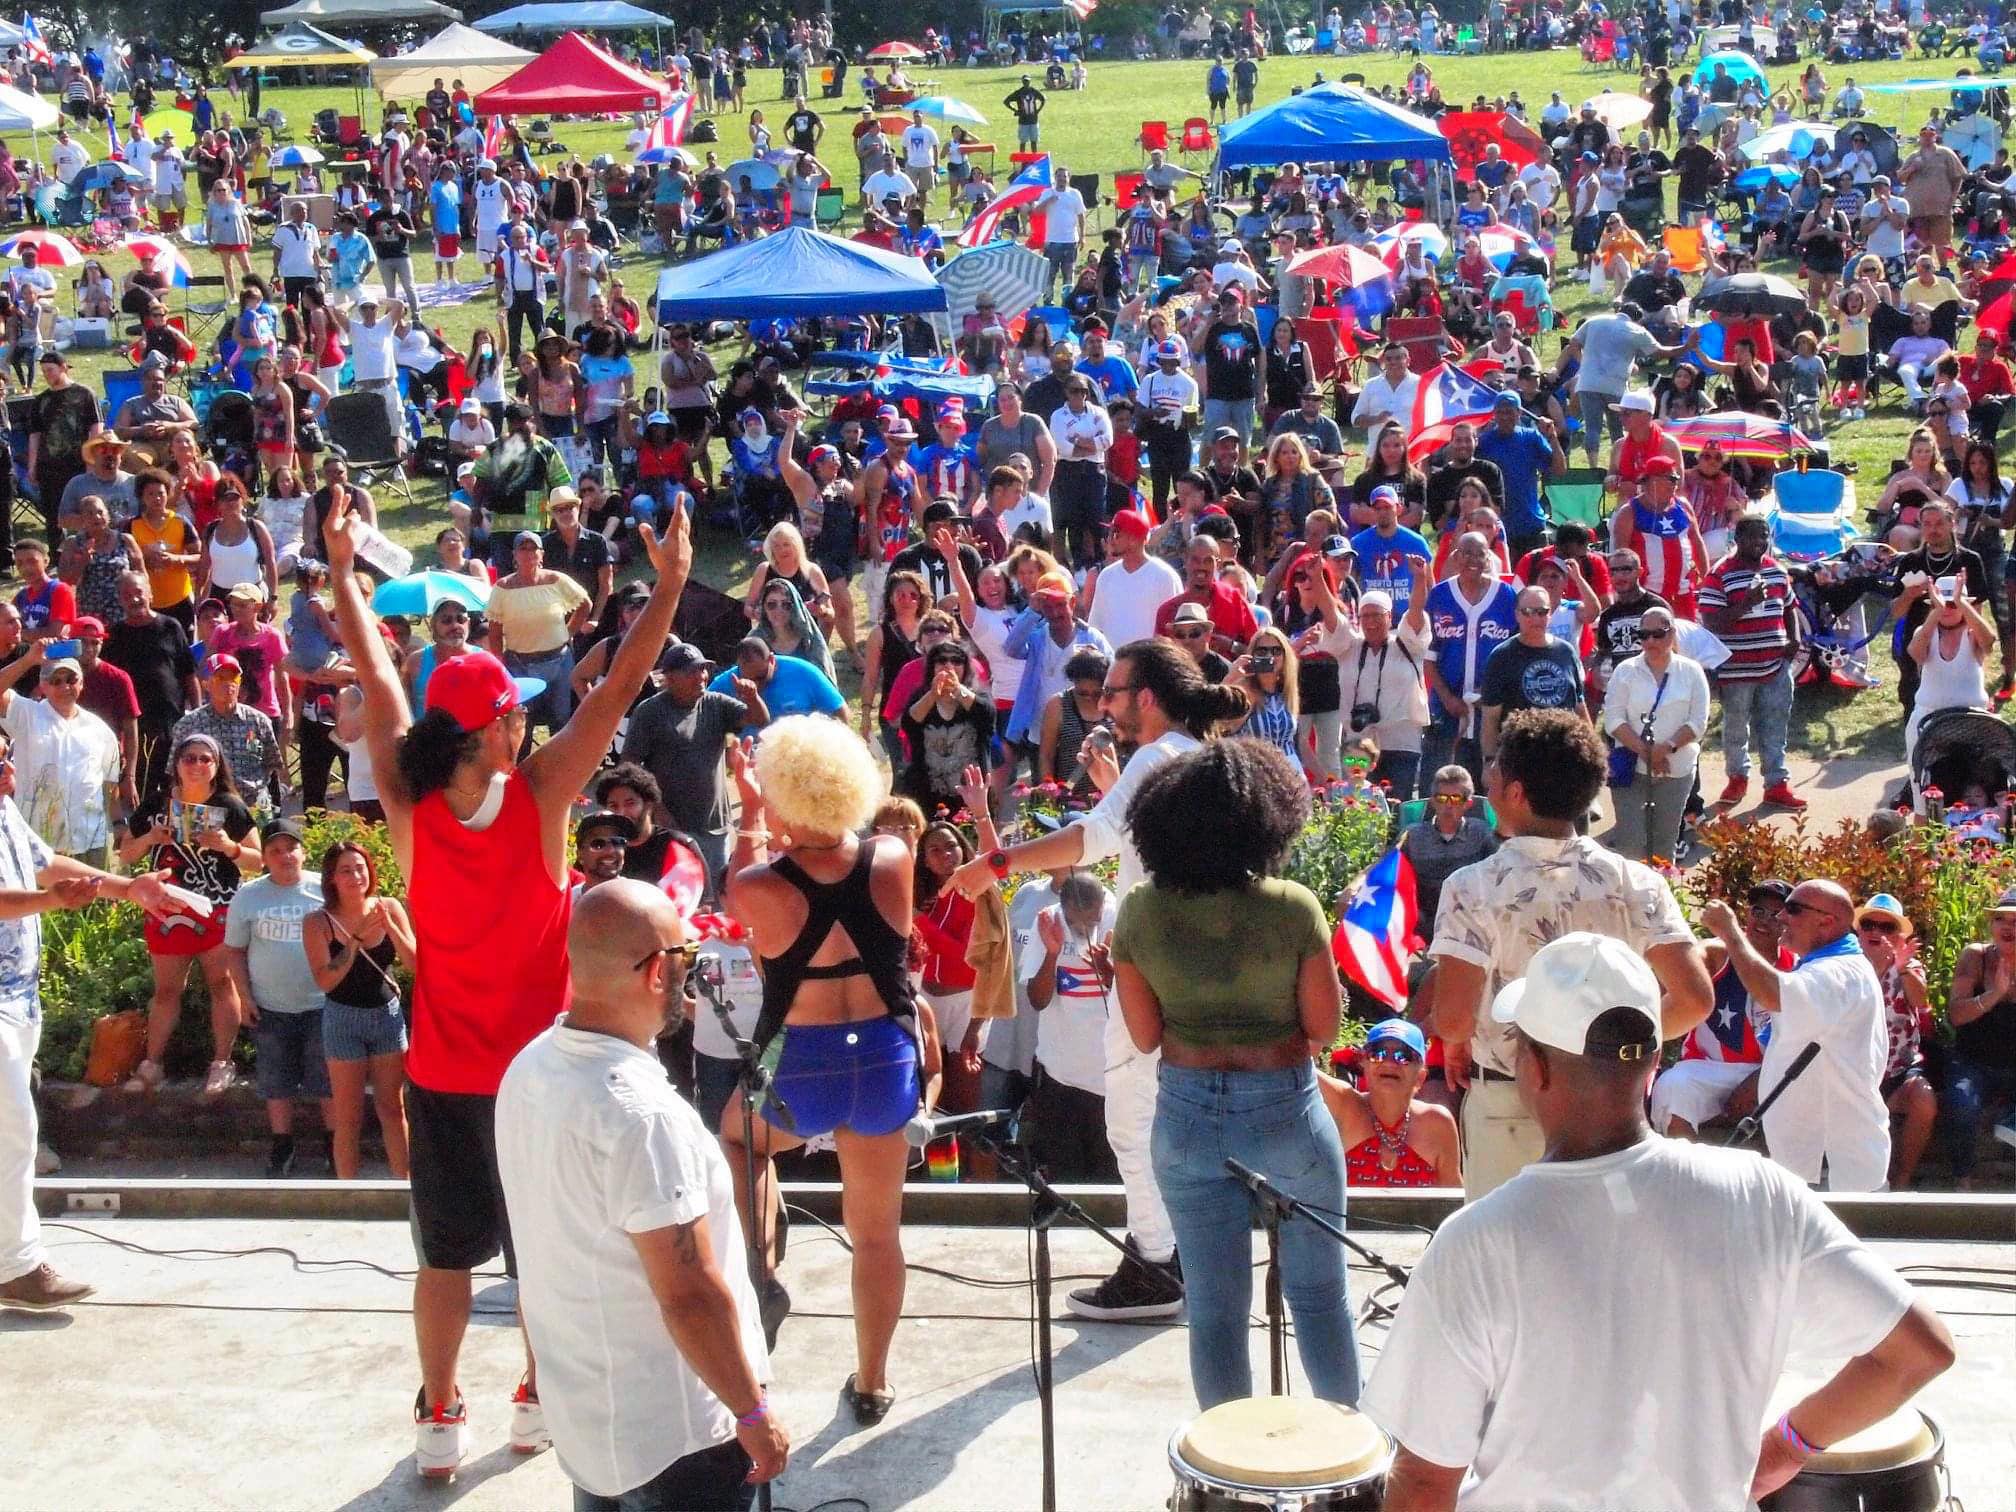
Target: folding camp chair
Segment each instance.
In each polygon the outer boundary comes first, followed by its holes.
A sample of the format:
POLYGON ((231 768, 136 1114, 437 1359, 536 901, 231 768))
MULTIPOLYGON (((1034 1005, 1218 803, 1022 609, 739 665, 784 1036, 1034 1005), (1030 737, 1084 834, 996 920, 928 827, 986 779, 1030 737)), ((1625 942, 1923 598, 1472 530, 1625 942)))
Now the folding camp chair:
POLYGON ((1590 468, 1572 468, 1545 481, 1545 491, 1555 525, 1571 522, 1583 524, 1598 532, 1605 522, 1604 501, 1606 472, 1602 467, 1590 468))
POLYGON ((191 276, 186 290, 183 316, 185 332, 202 348, 222 326, 233 308, 228 298, 198 298, 198 290, 215 290, 228 292, 225 278, 220 274, 197 274, 191 276))
POLYGON ((1184 123, 1179 150, 1186 157, 1201 156, 1215 150, 1216 141, 1207 118, 1193 116, 1184 123))
POLYGON ((1401 344, 1407 349, 1410 370, 1417 374, 1428 372, 1441 362, 1448 347, 1447 327, 1441 317, 1425 316, 1389 317, 1385 323, 1384 334, 1387 340, 1401 344))
POLYGON ((1139 200, 1144 182, 1144 175, 1139 172, 1119 172, 1114 175, 1113 194, 1113 205, 1116 215, 1123 216, 1129 214, 1139 200))
POLYGON ((1681 273, 1697 273, 1707 268, 1703 233, 1699 227, 1667 226, 1662 233, 1663 245, 1671 256, 1674 271, 1681 273))
POLYGON ((1160 150, 1166 152, 1169 146, 1169 127, 1166 121, 1142 121, 1137 138, 1143 160, 1152 151, 1160 150))
POLYGON ((105 424, 109 427, 126 401, 141 394, 143 385, 140 373, 137 368, 124 370, 109 369, 100 373, 105 396, 103 412, 105 424))
POLYGON ((847 207, 846 193, 842 188, 830 185, 819 190, 815 198, 814 217, 815 228, 837 225, 844 215, 847 207))
POLYGON ((357 391, 339 394, 324 407, 323 426, 330 443, 342 450, 361 484, 368 487, 382 478, 410 504, 414 501, 401 461, 398 433, 394 431, 383 394, 373 391, 357 391), (383 470, 378 478, 372 477, 372 470, 383 470))

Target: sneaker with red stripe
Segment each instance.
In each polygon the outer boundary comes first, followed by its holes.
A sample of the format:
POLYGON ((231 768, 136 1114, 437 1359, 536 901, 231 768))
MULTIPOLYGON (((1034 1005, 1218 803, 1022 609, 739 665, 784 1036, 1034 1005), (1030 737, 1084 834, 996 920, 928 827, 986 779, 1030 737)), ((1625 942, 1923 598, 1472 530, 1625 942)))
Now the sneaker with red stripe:
POLYGON ((510 1437, 510 1446, 514 1453, 524 1455, 536 1454, 550 1448, 552 1440, 544 1420, 543 1409, 536 1394, 526 1380, 521 1380, 511 1399, 512 1411, 510 1437))
POLYGON ((416 1427, 415 1465, 422 1478, 444 1479, 453 1478, 468 1453, 469 1437, 466 1404, 459 1394, 452 1406, 439 1403, 427 1406, 424 1385, 416 1396, 414 1412, 416 1427))

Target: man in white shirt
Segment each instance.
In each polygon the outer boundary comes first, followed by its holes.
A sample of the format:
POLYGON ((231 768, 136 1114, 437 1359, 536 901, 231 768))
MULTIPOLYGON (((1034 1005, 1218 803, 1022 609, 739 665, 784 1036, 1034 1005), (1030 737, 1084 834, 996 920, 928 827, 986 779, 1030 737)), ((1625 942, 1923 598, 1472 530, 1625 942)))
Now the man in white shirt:
POLYGON ((151 161, 155 148, 154 142, 143 133, 135 133, 128 141, 125 151, 125 162, 136 171, 147 175, 151 184, 151 161))
POLYGON ((308 222, 306 202, 296 199, 288 205, 286 221, 273 232, 273 276, 281 282, 286 301, 291 304, 297 302, 302 294, 319 283, 322 245, 319 230, 308 222))
POLYGON ((936 184, 940 147, 939 137, 933 128, 926 125, 921 111, 913 111, 911 125, 904 130, 901 138, 906 174, 917 187, 919 194, 927 198, 936 184))
POLYGON ((59 128, 55 145, 52 151, 52 165, 59 181, 67 187, 71 185, 79 172, 90 162, 90 154, 83 146, 72 138, 67 130, 59 128))
POLYGON ((336 313, 351 347, 354 386, 359 390, 379 392, 384 398, 393 435, 398 435, 402 427, 396 381, 397 342, 405 315, 405 305, 393 298, 381 303, 368 289, 359 299, 355 314, 336 313))
POLYGON ((1491 1196, 1447 1219, 1427 1248, 1358 1406, 1400 1443, 1385 1489, 1386 1505, 1416 1512, 1544 1507, 1580 1512, 1633 1508, 1738 1508, 1791 1479, 1811 1454, 1883 1419, 1954 1361, 1953 1341, 1938 1317, 1810 1192, 1758 1156, 1656 1137, 1645 1120, 1644 1097, 1662 1037, 1659 982, 1645 962, 1615 938, 1578 931, 1536 952, 1523 981, 1504 988, 1491 1014, 1514 1038, 1518 1092, 1545 1132, 1545 1156, 1491 1196), (1759 1434, 1788 1359, 1821 1371, 1848 1363, 1759 1434))
POLYGON ((1149 555, 1145 547, 1152 530, 1146 518, 1137 509, 1119 510, 1108 523, 1107 560, 1085 583, 1088 622, 1116 647, 1154 635, 1155 615, 1161 604, 1183 592, 1182 578, 1165 562, 1149 555))
POLYGON ((1519 179, 1536 211, 1543 211, 1553 205, 1560 191, 1561 177, 1559 172, 1548 159, 1543 157, 1521 169, 1519 179))
POLYGON ((485 157, 478 165, 478 176, 473 189, 477 251, 487 261, 494 261, 502 247, 502 229, 508 217, 511 200, 508 186, 499 178, 495 161, 485 157))
POLYGON ((1846 892, 1833 882, 1809 881, 1796 886, 1782 913, 1782 941, 1799 960, 1791 970, 1781 970, 1750 943, 1729 906, 1717 900, 1704 910, 1703 923, 1727 947, 1730 964, 1758 1010, 1772 1017, 1757 1089, 1760 1104, 1784 1083, 1788 1066, 1810 1042, 1819 1044, 1821 1053, 1764 1114, 1764 1130, 1771 1157, 1807 1182, 1819 1183, 1824 1162, 1830 1191, 1879 1191, 1886 1186, 1890 1152, 1890 1121, 1880 1087, 1888 1058, 1888 1032, 1881 986, 1853 931, 1854 905, 1846 892))
POLYGON ((1866 251, 1888 264, 1902 259, 1905 252, 1905 238, 1909 217, 1909 204, 1903 197, 1894 194, 1889 176, 1879 175, 1871 181, 1869 198, 1859 213, 1859 224, 1866 251))
POLYGON ((894 153, 885 153, 880 167, 863 182, 863 191, 869 205, 878 208, 883 207, 892 199, 904 207, 917 192, 917 185, 897 168, 894 153))
POLYGON ((179 227, 182 212, 186 205, 186 160, 183 153, 176 147, 172 130, 160 133, 150 164, 154 184, 156 212, 164 231, 173 231, 179 227))
POLYGON ((1419 378, 1410 370, 1406 347, 1391 342, 1380 352, 1380 372, 1366 382, 1353 409, 1351 424, 1365 427, 1368 452, 1375 450, 1379 433, 1390 420, 1411 431, 1414 402, 1419 378))
POLYGON ((1044 295, 1047 304, 1060 276, 1067 291, 1074 279, 1087 216, 1087 206, 1082 194, 1071 187, 1069 172, 1061 167, 1054 171, 1052 192, 1036 206, 1046 215, 1044 254, 1051 266, 1044 295))
POLYGON ((561 1467, 582 1494, 581 1506, 733 1507, 745 1481, 767 1481, 783 1470, 790 1446, 764 1395, 769 1363, 726 1158, 695 1110, 674 1091, 655 1052, 656 1037, 682 1013, 685 971, 697 950, 673 902, 656 886, 621 878, 597 885, 575 902, 568 942, 573 992, 570 1010, 517 1055, 498 1088, 496 1116, 498 1170, 512 1212, 525 1324, 539 1366, 538 1391, 561 1467))
MULTIPOLYGON (((1200 746, 1199 732, 1216 724, 1218 692, 1207 685, 1196 663, 1167 640, 1146 640, 1117 649, 1100 699, 1118 741, 1136 747, 1122 770, 1112 748, 1095 749, 1085 764, 1103 798, 1080 822, 975 859, 956 872, 952 882, 971 896, 1013 873, 1058 870, 1118 857, 1114 894, 1121 898, 1146 876, 1126 821, 1129 806, 1151 771, 1200 746)), ((1126 1195, 1129 1251, 1116 1271, 1097 1286, 1071 1292, 1066 1303, 1076 1315, 1103 1320, 1142 1321, 1172 1317, 1182 1308, 1181 1278, 1168 1267, 1175 1254, 1175 1237, 1155 1177, 1149 1150, 1160 1056, 1137 1050, 1118 1013, 1110 1015, 1106 1027, 1106 1127, 1126 1195)))
POLYGON ((0 726, 11 739, 16 793, 28 822, 56 853, 108 867, 112 817, 119 802, 121 759, 117 735, 103 720, 81 706, 82 664, 73 656, 45 660, 50 640, 37 638, 22 655, 0 670, 0 726), (16 692, 19 681, 41 667, 41 699, 16 692))

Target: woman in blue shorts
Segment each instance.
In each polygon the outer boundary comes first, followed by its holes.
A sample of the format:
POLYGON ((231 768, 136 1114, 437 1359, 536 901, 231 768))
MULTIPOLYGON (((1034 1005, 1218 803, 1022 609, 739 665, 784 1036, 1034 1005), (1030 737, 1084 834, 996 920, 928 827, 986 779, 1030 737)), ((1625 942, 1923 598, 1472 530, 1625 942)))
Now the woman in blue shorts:
MULTIPOLYGON (((908 972, 914 861, 895 837, 858 834, 872 817, 882 784, 868 747, 843 724, 820 716, 793 716, 768 725, 759 748, 731 747, 730 764, 741 797, 741 818, 725 887, 726 910, 750 930, 763 975, 763 1004, 752 1039, 775 1075, 771 1097, 746 1137, 739 1103, 730 1103, 721 1127, 745 1223, 756 1225, 767 1272, 773 1265, 776 1190, 769 1158, 823 1134, 834 1136, 842 1172, 844 1220, 851 1244, 857 1366, 843 1391, 858 1422, 878 1423, 893 1405, 886 1360, 901 1311, 905 1280, 900 1228, 906 1121, 934 1103, 941 1058, 929 1009, 916 1003, 908 972), (745 1143, 757 1159, 756 1192, 749 1192, 745 1143)), ((774 1330, 789 1302, 773 1274, 761 1281, 766 1325, 774 1330)))

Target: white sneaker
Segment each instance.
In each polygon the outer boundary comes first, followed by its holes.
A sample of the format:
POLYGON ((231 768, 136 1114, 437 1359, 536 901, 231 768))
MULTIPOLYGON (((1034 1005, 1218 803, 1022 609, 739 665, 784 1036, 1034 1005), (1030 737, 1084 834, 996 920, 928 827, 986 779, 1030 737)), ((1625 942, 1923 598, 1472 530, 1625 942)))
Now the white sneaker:
POLYGON ((512 1412, 510 1434, 510 1445, 513 1453, 527 1455, 539 1453, 551 1447, 552 1440, 544 1419, 542 1404, 522 1379, 511 1398, 512 1412))
POLYGON ((158 1089, 165 1080, 165 1073, 157 1062, 143 1059, 132 1076, 124 1085, 123 1090, 130 1093, 150 1093, 158 1089))
POLYGON ((210 1066, 204 1089, 204 1095, 210 1097, 218 1096, 229 1090, 237 1082, 237 1075, 231 1062, 227 1060, 214 1061, 210 1066))
POLYGON ((416 1427, 415 1466, 422 1478, 447 1479, 454 1475, 467 1455, 469 1443, 466 1404, 459 1396, 451 1408, 437 1405, 430 1410, 424 1403, 424 1386, 416 1399, 414 1412, 416 1427))

